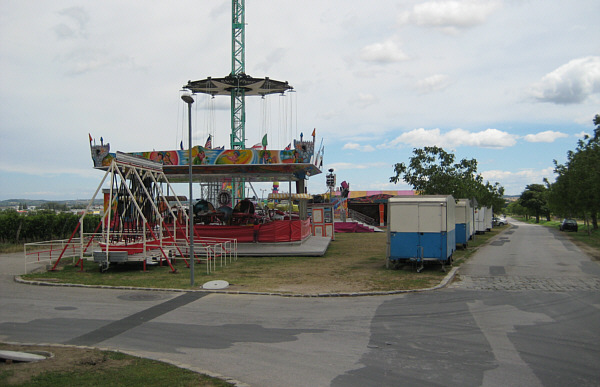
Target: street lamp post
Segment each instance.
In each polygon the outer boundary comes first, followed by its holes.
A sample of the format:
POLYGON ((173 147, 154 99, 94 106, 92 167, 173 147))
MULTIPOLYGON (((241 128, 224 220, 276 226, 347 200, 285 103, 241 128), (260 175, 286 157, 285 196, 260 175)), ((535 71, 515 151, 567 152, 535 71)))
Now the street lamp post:
POLYGON ((334 171, 333 167, 329 169, 329 174, 326 175, 326 184, 329 189, 329 203, 333 202, 333 191, 336 184, 336 175, 333 173, 334 171))
POLYGON ((188 134, 188 146, 189 182, 189 225, 190 267, 190 283, 193 288, 194 285, 194 221, 193 204, 192 181, 193 174, 192 171, 192 130, 191 111, 191 107, 194 102, 192 95, 188 93, 184 93, 181 97, 184 102, 188 105, 188 125, 189 129, 188 134))

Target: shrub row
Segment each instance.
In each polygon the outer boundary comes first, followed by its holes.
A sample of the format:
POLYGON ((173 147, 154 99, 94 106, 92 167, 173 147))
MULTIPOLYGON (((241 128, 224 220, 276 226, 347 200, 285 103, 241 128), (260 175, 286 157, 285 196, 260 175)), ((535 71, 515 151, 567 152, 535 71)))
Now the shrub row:
MULTIPOLYGON (((80 215, 69 213, 55 213, 54 211, 46 210, 35 211, 26 213, 20 213, 15 210, 9 209, 0 211, 0 242, 5 243, 18 243, 33 242, 56 239, 66 239, 70 237, 75 229, 80 218, 80 215)), ((84 232, 93 232, 95 228, 101 220, 101 216, 97 215, 87 215, 84 219, 84 232)))

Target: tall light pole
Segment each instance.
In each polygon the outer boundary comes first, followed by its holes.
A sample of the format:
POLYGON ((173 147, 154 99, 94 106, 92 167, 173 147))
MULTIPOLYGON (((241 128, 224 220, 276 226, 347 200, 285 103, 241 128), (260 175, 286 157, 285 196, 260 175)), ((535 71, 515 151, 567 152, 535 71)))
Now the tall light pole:
POLYGON ((184 93, 181 97, 184 102, 188 105, 188 125, 189 129, 188 134, 189 134, 188 141, 189 182, 189 235, 190 257, 190 283, 193 288, 194 284, 194 219, 193 204, 192 181, 193 174, 192 169, 192 131, 191 108, 194 101, 192 95, 188 93, 184 93))
POLYGON ((333 191, 336 184, 336 175, 333 173, 334 171, 333 167, 329 169, 329 174, 326 175, 326 184, 330 191, 329 200, 330 203, 333 202, 333 191))

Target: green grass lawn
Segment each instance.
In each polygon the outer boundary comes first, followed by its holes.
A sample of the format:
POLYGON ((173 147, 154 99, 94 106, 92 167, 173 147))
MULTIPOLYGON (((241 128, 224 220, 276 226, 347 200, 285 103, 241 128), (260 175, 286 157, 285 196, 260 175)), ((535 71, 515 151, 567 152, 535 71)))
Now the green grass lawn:
MULTIPOLYGON (((205 282, 218 279, 229 282, 231 291, 265 292, 289 294, 294 293, 333 293, 387 291, 427 288, 437 285, 445 275, 440 265, 428 265, 423 272, 419 273, 409 266, 399 270, 386 269, 386 255, 387 233, 366 233, 346 234, 336 234, 336 240, 332 241, 325 255, 321 257, 239 257, 237 261, 208 274, 203 264, 195 264, 195 287, 190 285, 190 270, 181 258, 175 262, 176 273, 172 272, 168 265, 147 267, 147 271, 143 272, 141 263, 131 263, 120 265, 113 265, 104 273, 100 272, 98 264, 86 260, 82 272, 79 266, 74 266, 69 259, 61 263, 58 270, 24 275, 23 278, 31 280, 50 280, 54 282, 93 285, 101 285, 185 289, 199 289, 205 282)), ((462 264, 481 245, 508 226, 502 226, 482 235, 477 235, 467 249, 458 248, 454 255, 455 264, 462 264)))
POLYGON ((79 386, 125 386, 129 387, 170 386, 193 386, 224 387, 233 385, 220 379, 214 378, 162 362, 130 356, 122 353, 92 349, 47 346, 47 347, 12 345, 0 343, 0 349, 5 350, 32 352, 43 350, 53 354, 53 357, 38 362, 28 363, 0 363, 0 386, 44 386, 48 387, 79 386))

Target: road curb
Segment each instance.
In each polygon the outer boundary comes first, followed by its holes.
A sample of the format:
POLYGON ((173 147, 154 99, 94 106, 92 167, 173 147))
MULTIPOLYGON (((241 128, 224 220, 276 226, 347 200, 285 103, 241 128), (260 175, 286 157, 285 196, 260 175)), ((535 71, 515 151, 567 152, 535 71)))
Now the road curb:
POLYGON ((439 284, 433 287, 427 288, 402 290, 373 292, 351 292, 329 293, 298 293, 294 294, 266 292, 236 291, 196 289, 156 288, 124 286, 93 285, 62 283, 57 283, 34 280, 25 280, 20 275, 14 276, 14 281, 18 283, 30 285, 45 286, 72 287, 123 290, 150 291, 171 292, 195 292, 216 294, 239 295, 248 295, 275 296, 293 298, 313 298, 348 297, 382 296, 439 290, 447 286, 455 277, 458 271, 459 267, 453 267, 439 284))

